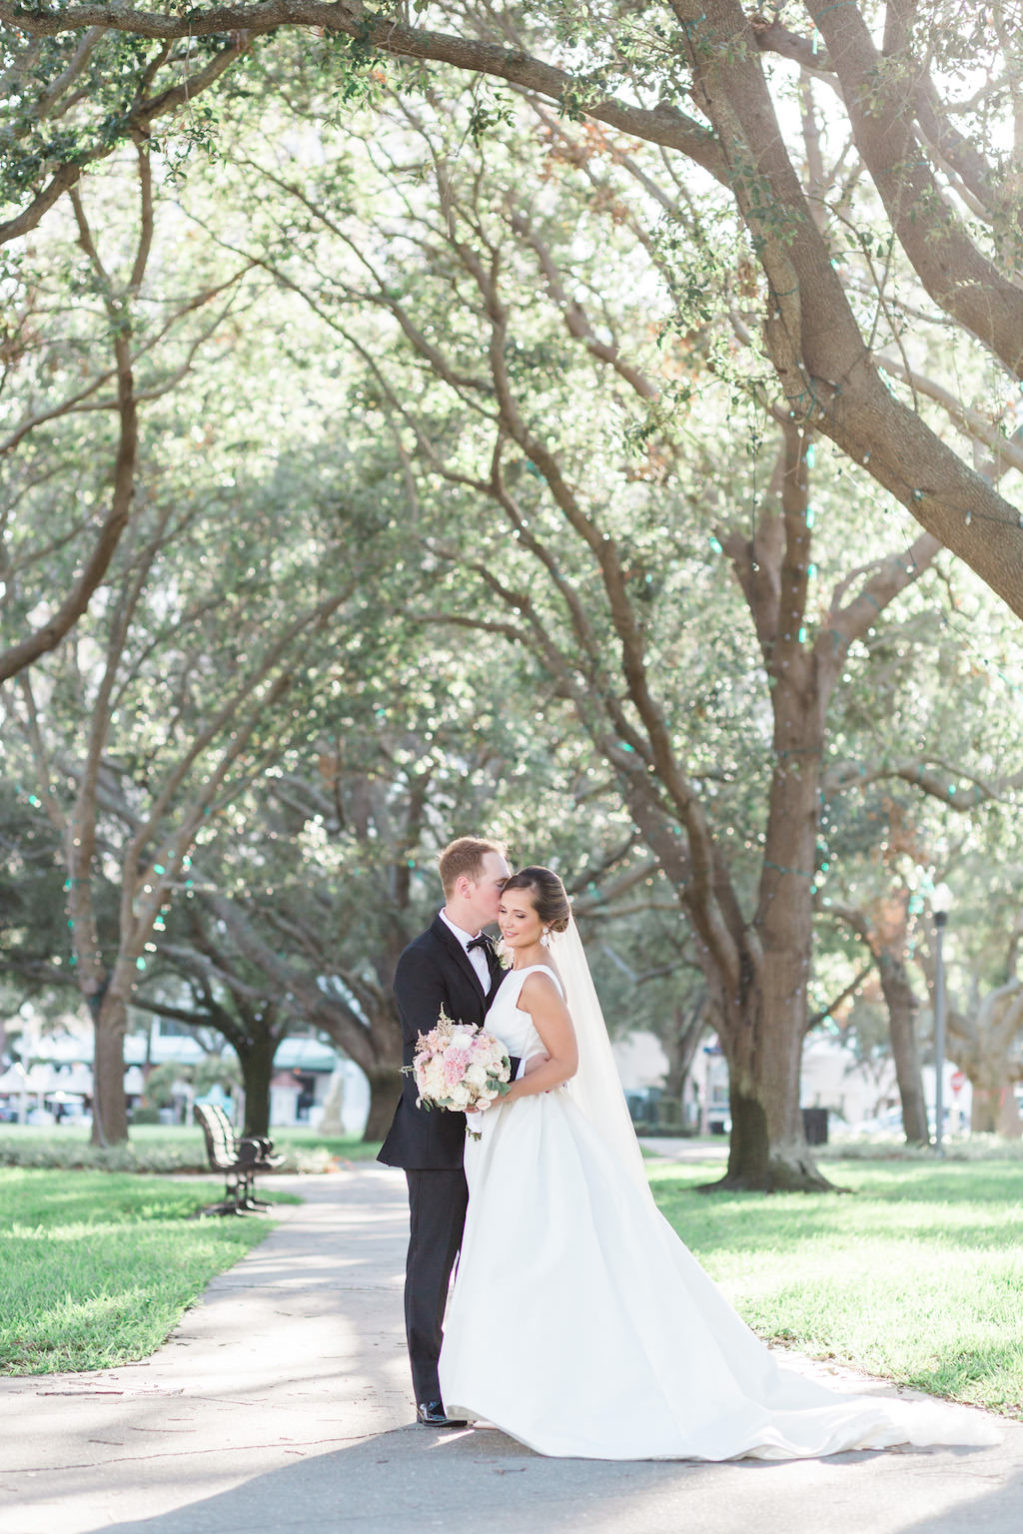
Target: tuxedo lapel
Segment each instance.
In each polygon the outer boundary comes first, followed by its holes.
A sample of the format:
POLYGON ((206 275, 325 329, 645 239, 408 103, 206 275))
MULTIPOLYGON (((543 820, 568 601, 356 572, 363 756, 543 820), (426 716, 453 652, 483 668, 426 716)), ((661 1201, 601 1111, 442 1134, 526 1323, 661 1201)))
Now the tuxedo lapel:
POLYGON ((507 972, 501 964, 496 954, 491 947, 487 951, 488 963, 490 971, 490 987, 486 998, 488 1011, 492 1005, 507 972))
POLYGON ((444 949, 460 967, 463 973, 471 979, 478 994, 485 1000, 490 993, 486 993, 471 961, 462 945, 439 915, 435 919, 430 930, 441 943, 444 949))

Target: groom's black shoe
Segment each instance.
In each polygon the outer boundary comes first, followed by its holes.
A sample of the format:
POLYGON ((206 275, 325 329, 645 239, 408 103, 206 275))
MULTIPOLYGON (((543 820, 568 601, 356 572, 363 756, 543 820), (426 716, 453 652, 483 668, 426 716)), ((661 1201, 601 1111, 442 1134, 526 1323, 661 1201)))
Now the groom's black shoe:
POLYGON ((441 1400, 418 1403, 417 1414, 418 1422, 423 1425, 442 1428, 458 1428, 467 1426, 467 1421, 463 1419, 448 1418, 441 1400))

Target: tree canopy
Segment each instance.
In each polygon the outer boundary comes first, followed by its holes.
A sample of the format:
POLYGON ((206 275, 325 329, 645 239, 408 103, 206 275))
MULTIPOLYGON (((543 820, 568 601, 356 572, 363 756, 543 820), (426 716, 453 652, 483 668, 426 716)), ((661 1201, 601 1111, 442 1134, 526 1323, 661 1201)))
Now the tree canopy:
POLYGON ((669 177, 699 190, 688 234, 707 246, 697 202, 727 207, 758 270, 740 325, 773 371, 791 417, 824 433, 982 577, 1019 614, 1023 614, 1023 539, 1018 508, 998 490, 999 469, 1017 457, 1014 385, 1023 377, 1023 288, 1019 285, 1020 182, 1011 147, 1021 115, 1020 7, 1009 0, 977 10, 968 27, 955 0, 771 4, 753 12, 735 0, 663 0, 585 5, 324 4, 287 0, 240 6, 191 6, 184 15, 133 7, 59 3, 42 11, 0 0, 10 82, 7 238, 26 233, 90 164, 125 138, 147 136, 155 119, 187 106, 189 135, 212 143, 248 68, 285 95, 315 73, 340 106, 360 92, 379 61, 395 60, 401 88, 473 92, 471 124, 480 132, 510 108, 478 88, 486 80, 565 119, 589 121, 651 148, 669 177), (920 313, 923 328, 944 331, 972 359, 996 364, 1001 380, 993 407, 980 407, 956 379, 928 374, 926 346, 906 341, 907 320, 920 313), (987 443, 996 472, 972 463, 962 437, 987 443), (82 83, 95 76, 103 85, 94 95, 82 83))
MULTIPOLYGON (((631 956, 604 977, 640 976, 678 1075, 700 1027, 719 1032, 733 1078, 731 1180, 745 1186, 820 1185, 799 1128, 799 1062, 804 1033, 875 970, 891 1025, 907 1132, 925 1140, 919 1025, 928 990, 926 892, 941 876, 1012 881, 1011 822, 1020 787, 1018 617, 1022 612, 1019 403, 1020 20, 1011 4, 984 7, 968 37, 953 4, 469 6, 255 5, 165 13, 56 3, 41 11, 0 1, 3 107, 2 654, 5 769, 21 791, 4 800, 4 878, 16 893, 7 971, 27 985, 73 983, 95 1014, 111 1108, 98 1133, 122 1134, 118 1060, 130 1004, 217 1020, 257 1080, 287 1027, 313 1022, 358 1060, 378 1087, 377 1125, 396 1080, 393 962, 437 898, 430 860, 450 834, 487 829, 566 874, 591 939, 631 956), (71 926, 31 920, 59 872, 71 926), (655 926, 629 908, 649 878, 655 926)), ((1012 1026, 1008 1001, 981 1027, 983 997, 1013 982, 1017 947, 1010 897, 970 938, 1011 956, 956 1013, 964 1057, 1012 1026)))

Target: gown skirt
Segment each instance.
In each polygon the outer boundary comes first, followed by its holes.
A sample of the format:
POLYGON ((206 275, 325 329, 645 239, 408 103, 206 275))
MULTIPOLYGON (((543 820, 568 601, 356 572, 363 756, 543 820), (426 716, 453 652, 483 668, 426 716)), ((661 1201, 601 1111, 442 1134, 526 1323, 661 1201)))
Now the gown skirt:
MULTIPOLYGON (((447 1412, 487 1421, 543 1455, 619 1460, 656 1459, 810 1458, 851 1450, 909 1444, 989 1444, 999 1438, 988 1419, 970 1409, 845 1395, 779 1366, 765 1345, 749 1330, 630 1173, 613 1159, 598 1132, 563 1087, 493 1108, 468 1120, 482 1135, 466 1142, 469 1213, 445 1323, 439 1375, 447 1412)), ((524 1059, 542 1047, 528 1015, 515 1006, 526 970, 509 974, 487 1019, 487 1028, 524 1059)))

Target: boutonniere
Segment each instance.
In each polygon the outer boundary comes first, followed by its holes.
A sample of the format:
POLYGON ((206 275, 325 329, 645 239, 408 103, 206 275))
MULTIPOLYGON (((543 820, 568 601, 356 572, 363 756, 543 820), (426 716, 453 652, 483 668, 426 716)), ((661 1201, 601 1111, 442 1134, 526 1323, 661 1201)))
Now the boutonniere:
POLYGON ((502 970, 507 971, 513 967, 513 962, 512 957, 508 952, 502 940, 498 940, 494 949, 497 960, 502 970))

